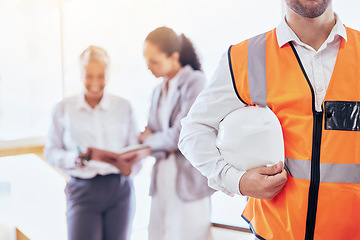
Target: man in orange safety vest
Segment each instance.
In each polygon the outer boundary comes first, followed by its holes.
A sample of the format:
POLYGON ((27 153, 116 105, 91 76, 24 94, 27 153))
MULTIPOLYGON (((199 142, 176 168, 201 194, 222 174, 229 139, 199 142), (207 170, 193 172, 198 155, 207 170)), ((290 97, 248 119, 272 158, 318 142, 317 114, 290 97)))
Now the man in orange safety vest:
POLYGON ((258 239, 292 240, 353 239, 360 239, 360 157, 360 33, 343 25, 338 15, 334 13, 331 0, 286 0, 286 16, 277 28, 230 47, 228 52, 221 60, 212 80, 197 99, 187 117, 183 119, 179 145, 181 151, 203 175, 207 176, 211 187, 229 193, 241 194, 250 197, 242 216, 249 224, 250 228, 258 239), (279 119, 283 133, 285 153, 285 164, 279 158, 279 163, 269 167, 263 166, 243 171, 232 166, 216 147, 215 143, 220 122, 232 111, 251 105, 261 105, 269 107, 279 119))

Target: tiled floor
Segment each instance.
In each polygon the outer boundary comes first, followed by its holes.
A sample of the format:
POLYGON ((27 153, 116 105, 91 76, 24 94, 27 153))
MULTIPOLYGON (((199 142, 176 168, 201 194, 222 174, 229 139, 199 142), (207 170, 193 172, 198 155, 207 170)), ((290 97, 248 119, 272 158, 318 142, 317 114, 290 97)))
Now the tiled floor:
MULTIPOLYGON (((224 229, 216 228, 212 228, 212 236, 213 240, 253 240, 255 239, 253 234, 228 230, 224 229)), ((147 229, 140 229, 137 231, 133 232, 131 240, 142 240, 147 239, 147 229)))

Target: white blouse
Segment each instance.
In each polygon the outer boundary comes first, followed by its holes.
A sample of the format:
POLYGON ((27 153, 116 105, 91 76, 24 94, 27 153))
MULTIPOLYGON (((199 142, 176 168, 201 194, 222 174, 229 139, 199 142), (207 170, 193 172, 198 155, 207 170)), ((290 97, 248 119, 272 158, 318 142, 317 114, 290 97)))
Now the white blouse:
POLYGON ((118 169, 110 164, 97 161, 90 161, 83 167, 79 167, 75 165, 75 160, 79 154, 77 148, 79 147, 84 154, 88 147, 92 147, 114 152, 119 152, 123 148, 130 145, 138 144, 138 130, 135 123, 131 107, 128 101, 122 98, 105 93, 100 102, 93 110, 86 102, 83 94, 73 97, 68 98, 57 104, 53 110, 52 121, 44 151, 47 161, 71 176, 87 179, 92 178, 97 175, 107 175, 113 173, 119 173, 118 169))

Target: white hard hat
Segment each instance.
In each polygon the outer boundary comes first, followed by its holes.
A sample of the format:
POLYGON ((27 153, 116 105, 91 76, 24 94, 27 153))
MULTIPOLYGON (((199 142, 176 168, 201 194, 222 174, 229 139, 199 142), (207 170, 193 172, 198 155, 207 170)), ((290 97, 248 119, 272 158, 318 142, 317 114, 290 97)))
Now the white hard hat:
POLYGON ((218 135, 216 140, 216 144, 221 154, 227 162, 239 170, 243 170, 245 171, 256 167, 263 166, 272 165, 284 160, 284 144, 281 126, 279 121, 275 114, 267 107, 253 106, 249 106, 240 108, 230 113, 220 122, 218 135))

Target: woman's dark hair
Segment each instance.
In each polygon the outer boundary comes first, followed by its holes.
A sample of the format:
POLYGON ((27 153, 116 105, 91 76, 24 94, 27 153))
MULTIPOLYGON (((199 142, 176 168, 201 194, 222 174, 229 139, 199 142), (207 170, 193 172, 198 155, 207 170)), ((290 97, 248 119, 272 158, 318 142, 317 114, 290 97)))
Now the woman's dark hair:
POLYGON ((201 70, 201 64, 191 41, 183 34, 179 36, 175 33, 173 29, 166 27, 159 27, 148 34, 145 40, 159 47, 160 51, 164 52, 169 56, 175 52, 179 52, 180 56, 179 61, 183 67, 188 64, 195 70, 201 70))

